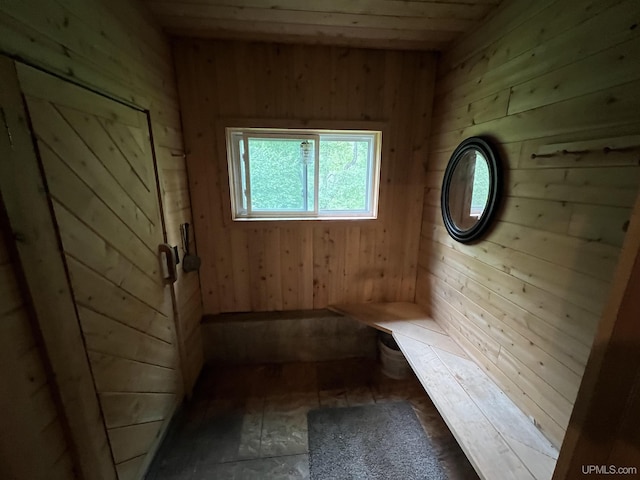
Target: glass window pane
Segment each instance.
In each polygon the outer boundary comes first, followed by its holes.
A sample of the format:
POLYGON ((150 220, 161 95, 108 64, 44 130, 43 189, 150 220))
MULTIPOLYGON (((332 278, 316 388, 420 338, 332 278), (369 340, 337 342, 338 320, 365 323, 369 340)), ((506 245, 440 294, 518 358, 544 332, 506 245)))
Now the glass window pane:
POLYGON ((368 182, 368 172, 369 142, 362 140, 347 140, 325 139, 321 138, 320 145, 318 201, 320 210, 339 211, 343 210, 362 211, 367 210, 368 182))
POLYGON ((301 152, 301 139, 293 139, 257 138, 248 138, 251 199, 251 210, 282 211, 303 211, 308 209, 308 204, 305 200, 306 187, 308 180, 305 176, 313 175, 313 168, 303 168, 301 152), (304 174, 308 169, 308 175, 304 174))
POLYGON ((307 211, 314 211, 314 207, 315 197, 314 193, 315 189, 315 184, 314 180, 315 176, 315 164, 307 164, 307 170, 306 174, 307 178, 307 191, 306 195, 307 195, 308 206, 307 211))
POLYGON ((484 156, 478 155, 476 158, 473 184, 472 191, 472 195, 470 212, 472 216, 479 217, 483 212, 489 197, 489 186, 490 178, 488 164, 484 156))
POLYGON ((241 210, 246 212, 247 207, 246 200, 247 187, 246 184, 246 173, 244 160, 244 144, 243 140, 241 136, 239 136, 238 141, 238 148, 240 159, 239 163, 240 169, 240 182, 241 191, 238 200, 240 203, 239 208, 240 206, 241 210))
POLYGON ((227 128, 227 143, 233 220, 285 219, 301 220, 305 219, 376 218, 379 172, 381 132, 375 131, 254 128, 227 128))

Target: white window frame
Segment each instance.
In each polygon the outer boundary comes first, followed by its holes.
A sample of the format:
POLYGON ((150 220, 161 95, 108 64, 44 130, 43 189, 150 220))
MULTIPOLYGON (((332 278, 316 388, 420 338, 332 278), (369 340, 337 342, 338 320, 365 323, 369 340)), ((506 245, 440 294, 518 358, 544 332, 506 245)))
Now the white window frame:
MULTIPOLYGON (((382 134, 382 130, 353 130, 282 128, 225 127, 226 145, 232 217, 233 221, 286 220, 364 220, 377 218, 379 189, 382 134), (274 138, 302 140, 314 140, 314 191, 313 210, 278 210, 251 210, 251 191, 248 153, 248 142, 250 138, 274 138), (321 140, 367 141, 369 143, 367 163, 367 204, 364 210, 320 210, 318 199, 319 194, 320 144, 321 140)), ((303 165, 303 173, 306 179, 308 166, 303 165)), ((304 190, 309 182, 304 182, 304 190)), ((309 198, 305 195, 305 204, 309 198)))

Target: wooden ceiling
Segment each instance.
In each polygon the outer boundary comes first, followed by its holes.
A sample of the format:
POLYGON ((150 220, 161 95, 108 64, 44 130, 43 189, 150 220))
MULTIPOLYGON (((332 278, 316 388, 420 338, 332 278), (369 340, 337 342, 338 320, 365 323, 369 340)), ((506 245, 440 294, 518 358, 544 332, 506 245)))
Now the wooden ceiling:
POLYGON ((145 0, 162 25, 168 33, 183 36, 283 42, 288 43, 322 44, 399 49, 441 50, 462 33, 467 31, 479 22, 499 4, 501 0, 437 0, 433 1, 415 0, 145 0))

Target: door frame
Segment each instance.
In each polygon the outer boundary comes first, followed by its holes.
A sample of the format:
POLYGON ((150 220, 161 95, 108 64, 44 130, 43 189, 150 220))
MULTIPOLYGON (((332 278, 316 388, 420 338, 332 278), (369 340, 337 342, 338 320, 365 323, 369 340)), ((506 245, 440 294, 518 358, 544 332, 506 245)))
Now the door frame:
MULTIPOLYGON (((79 478, 87 480, 118 480, 115 464, 75 303, 61 239, 56 222, 43 168, 37 149, 17 70, 17 61, 0 54, 0 136, 0 199, 4 205, 18 256, 17 266, 21 271, 43 346, 43 353, 52 374, 50 379, 57 397, 79 478)), ((42 69, 20 62, 20 64, 37 69, 78 87, 144 113, 146 117, 157 192, 163 243, 167 238, 158 169, 149 112, 42 69)), ((180 364, 176 370, 184 387, 183 354, 177 323, 175 289, 170 285, 172 325, 180 364)), ((146 471, 151 459, 147 458, 142 471, 146 471)), ((176 408, 182 396, 182 392, 178 392, 176 408)))
POLYGON ((117 476, 88 359, 66 268, 62 255, 61 241, 53 218, 52 207, 43 178, 41 167, 33 142, 28 113, 24 104, 15 62, 5 57, 0 57, 0 105, 4 130, 0 136, 0 191, 16 246, 20 266, 28 288, 31 302, 43 340, 45 352, 53 374, 53 381, 60 398, 62 410, 77 463, 79 476, 85 479, 115 480, 117 476))

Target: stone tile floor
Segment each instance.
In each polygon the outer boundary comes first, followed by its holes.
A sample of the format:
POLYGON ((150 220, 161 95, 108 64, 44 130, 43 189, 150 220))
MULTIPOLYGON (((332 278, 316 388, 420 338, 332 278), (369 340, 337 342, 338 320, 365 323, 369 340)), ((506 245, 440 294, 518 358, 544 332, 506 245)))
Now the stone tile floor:
MULTIPOLYGON (((351 406, 391 401, 407 400, 411 402, 450 480, 478 478, 475 472, 415 376, 404 380, 394 380, 383 376, 375 359, 354 359, 341 361, 235 366, 207 367, 203 372, 191 400, 186 404, 174 421, 146 478, 150 480, 193 480, 236 479, 240 480, 309 479, 308 447, 306 414, 309 410, 321 406, 351 406)), ((388 479, 396 479, 391 471, 388 479)))

